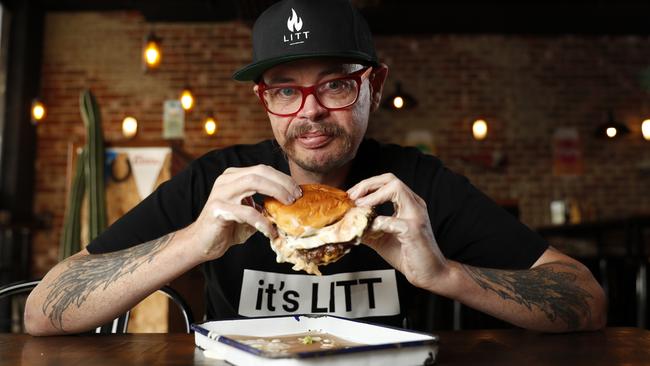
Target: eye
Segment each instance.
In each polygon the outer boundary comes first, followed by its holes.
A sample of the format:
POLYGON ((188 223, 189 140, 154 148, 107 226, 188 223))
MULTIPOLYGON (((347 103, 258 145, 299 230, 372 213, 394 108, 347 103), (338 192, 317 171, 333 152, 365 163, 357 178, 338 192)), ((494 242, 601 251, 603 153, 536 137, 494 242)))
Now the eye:
POLYGON ((329 90, 338 90, 344 87, 344 82, 340 80, 333 80, 335 81, 330 81, 326 83, 326 88, 329 90))
POLYGON ((348 95, 354 91, 355 87, 355 81, 348 79, 340 79, 324 82, 319 88, 319 93, 326 93, 331 96, 338 95, 348 95))
POLYGON ((267 97, 275 99, 278 101, 283 100, 291 100, 299 96, 299 90, 293 87, 279 87, 275 88, 267 89, 266 93, 267 97))
POLYGON ((292 96, 296 94, 296 90, 293 88, 278 88, 277 92, 279 95, 280 96, 284 97, 288 97, 292 96))

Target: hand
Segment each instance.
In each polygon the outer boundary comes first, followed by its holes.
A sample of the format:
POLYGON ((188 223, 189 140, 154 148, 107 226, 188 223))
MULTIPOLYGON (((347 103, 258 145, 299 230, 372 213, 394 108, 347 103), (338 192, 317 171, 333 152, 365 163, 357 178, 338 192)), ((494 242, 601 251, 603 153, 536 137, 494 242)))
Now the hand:
POLYGON ((394 213, 393 217, 383 216, 377 216, 370 227, 364 235, 363 242, 371 247, 395 268, 405 275, 409 282, 418 287, 425 288, 431 287, 442 276, 448 272, 447 263, 438 246, 432 230, 425 202, 393 174, 388 173, 363 180, 349 190, 348 193, 358 206, 375 206, 391 200, 394 207, 394 213))
POLYGON ((273 225, 265 216, 260 213, 261 208, 255 205, 252 196, 256 193, 274 197, 285 204, 290 204, 303 195, 297 183, 289 176, 267 165, 258 165, 253 167, 235 168, 228 168, 218 177, 213 185, 211 192, 197 220, 187 228, 187 232, 197 244, 199 258, 203 261, 219 258, 233 245, 243 243, 257 230, 270 238, 274 238, 278 235, 273 225))

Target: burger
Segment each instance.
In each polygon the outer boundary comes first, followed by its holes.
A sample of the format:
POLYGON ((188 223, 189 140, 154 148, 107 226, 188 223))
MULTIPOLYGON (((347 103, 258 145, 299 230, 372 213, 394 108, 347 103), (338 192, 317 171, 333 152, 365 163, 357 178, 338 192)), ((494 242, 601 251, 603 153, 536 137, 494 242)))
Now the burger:
POLYGON ((349 197, 346 192, 330 186, 319 184, 300 185, 303 195, 291 205, 285 205, 271 197, 265 197, 263 213, 275 224, 279 235, 271 241, 271 247, 277 255, 276 259, 278 263, 287 262, 295 264, 292 269, 298 271, 303 270, 311 274, 321 275, 318 266, 325 265, 335 262, 350 251, 352 247, 359 244, 362 236, 374 216, 372 208, 368 207, 357 207, 349 197))

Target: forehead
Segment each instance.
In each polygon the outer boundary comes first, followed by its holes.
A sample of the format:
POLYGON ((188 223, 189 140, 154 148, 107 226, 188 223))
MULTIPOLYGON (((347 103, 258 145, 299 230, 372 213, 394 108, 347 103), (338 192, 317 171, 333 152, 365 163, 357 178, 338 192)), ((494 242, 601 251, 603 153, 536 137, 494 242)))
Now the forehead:
POLYGON ((300 60, 284 63, 273 67, 267 70, 262 77, 265 83, 270 84, 283 82, 304 81, 314 81, 324 77, 343 75, 359 70, 363 66, 353 61, 329 58, 317 59, 310 59, 300 60))

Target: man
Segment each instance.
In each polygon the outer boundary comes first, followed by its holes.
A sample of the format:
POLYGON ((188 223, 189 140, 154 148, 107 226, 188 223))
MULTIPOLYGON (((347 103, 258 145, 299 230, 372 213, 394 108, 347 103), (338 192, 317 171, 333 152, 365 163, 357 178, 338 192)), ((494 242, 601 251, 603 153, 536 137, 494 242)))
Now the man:
POLYGON ((54 267, 28 298, 25 315, 26 328, 31 334, 42 335, 84 331, 109 321, 166 283, 199 264, 206 275, 207 314, 209 319, 306 313, 329 313, 401 326, 414 288, 418 287, 458 301, 516 325, 531 329, 556 332, 599 329, 606 323, 604 291, 584 266, 554 249, 475 189, 466 179, 447 170, 438 159, 411 149, 364 139, 370 113, 378 107, 388 68, 377 60, 366 22, 346 0, 327 1, 287 0, 274 5, 258 18, 253 31, 254 62, 234 74, 236 80, 255 80, 254 90, 267 110, 275 140, 210 152, 165 184, 80 252, 54 267), (276 229, 257 209, 263 195, 275 197, 286 205, 301 196, 299 184, 322 183, 346 189, 359 206, 377 206, 379 214, 362 244, 335 263, 323 268, 322 278, 294 272, 287 263, 276 263, 268 241, 277 235, 276 229))

